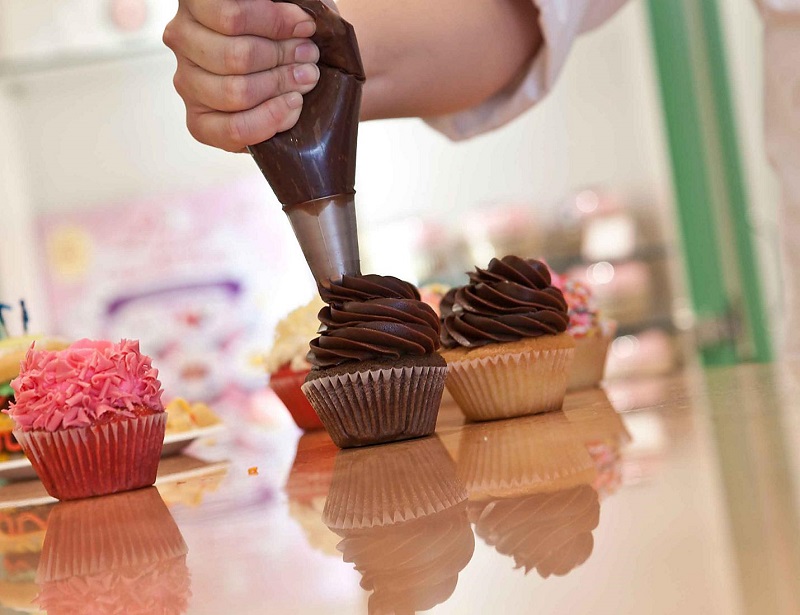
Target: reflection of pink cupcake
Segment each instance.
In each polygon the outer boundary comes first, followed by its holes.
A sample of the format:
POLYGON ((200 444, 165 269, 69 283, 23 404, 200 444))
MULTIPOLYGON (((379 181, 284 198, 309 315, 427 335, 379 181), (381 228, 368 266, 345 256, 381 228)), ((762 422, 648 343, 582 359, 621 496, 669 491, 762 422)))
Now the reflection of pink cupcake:
POLYGON ((318 297, 307 304, 294 310, 278 323, 272 348, 265 358, 266 369, 270 376, 270 386, 286 407, 298 427, 306 431, 323 429, 323 425, 313 408, 303 393, 301 388, 312 367, 306 359, 310 340, 316 336, 319 323, 317 315, 324 305, 318 297))
POLYGON ((567 331, 575 341, 575 354, 568 380, 568 391, 597 387, 603 378, 608 350, 616 331, 616 325, 614 321, 603 318, 597 307, 589 285, 576 278, 552 274, 553 285, 561 290, 568 304, 569 324, 567 331))
POLYGON ((430 609, 446 600, 454 592, 460 572, 470 560, 474 549, 474 540, 466 515, 466 493, 456 476, 454 464, 436 437, 423 440, 393 444, 368 450, 342 451, 337 455, 333 479, 323 515, 324 523, 343 538, 337 547, 346 562, 351 562, 362 575, 361 587, 372 592, 369 601, 369 613, 410 613, 430 609))
POLYGON ((144 615, 150 613, 178 614, 186 612, 190 590, 190 577, 185 561, 187 550, 185 543, 166 506, 155 488, 101 498, 57 504, 51 515, 37 575, 41 590, 36 604, 51 615, 67 615, 125 613, 129 615, 144 615))
POLYGON ((162 392, 157 370, 152 367, 150 359, 140 353, 138 342, 123 340, 118 344, 82 340, 61 351, 29 349, 18 378, 12 382, 17 402, 7 410, 16 423, 15 434, 49 494, 59 499, 73 499, 106 494, 148 486, 154 483, 162 448, 167 416, 161 401, 162 392))

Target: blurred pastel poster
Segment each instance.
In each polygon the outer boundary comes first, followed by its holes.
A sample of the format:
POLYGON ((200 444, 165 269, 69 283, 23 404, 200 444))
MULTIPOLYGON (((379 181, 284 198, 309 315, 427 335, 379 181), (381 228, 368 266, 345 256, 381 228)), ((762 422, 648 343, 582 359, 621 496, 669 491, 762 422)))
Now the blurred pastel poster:
POLYGON ((46 213, 38 219, 38 231, 43 249, 41 267, 54 332, 72 339, 83 337, 140 339, 143 351, 151 355, 161 371, 162 381, 169 395, 209 400, 225 394, 231 386, 247 390, 265 384, 259 358, 267 350, 275 323, 288 311, 311 298, 315 286, 284 215, 263 179, 256 177, 216 188, 113 204, 102 204, 62 213, 46 213))

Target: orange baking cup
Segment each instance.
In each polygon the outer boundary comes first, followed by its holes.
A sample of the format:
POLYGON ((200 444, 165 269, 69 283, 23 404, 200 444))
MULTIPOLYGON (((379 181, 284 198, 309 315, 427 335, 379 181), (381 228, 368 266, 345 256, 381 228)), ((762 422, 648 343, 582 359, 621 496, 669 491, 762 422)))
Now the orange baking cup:
POLYGON ((310 370, 300 371, 294 371, 287 364, 270 376, 270 386, 287 409, 298 427, 305 431, 325 429, 316 412, 302 391, 301 388, 310 370))

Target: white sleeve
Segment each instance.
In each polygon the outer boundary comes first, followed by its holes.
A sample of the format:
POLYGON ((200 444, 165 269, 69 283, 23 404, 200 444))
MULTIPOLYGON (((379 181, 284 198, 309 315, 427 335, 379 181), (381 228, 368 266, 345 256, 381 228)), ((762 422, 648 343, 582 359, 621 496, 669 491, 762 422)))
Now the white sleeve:
POLYGON ((540 101, 554 85, 565 63, 572 45, 578 35, 596 27, 612 16, 627 0, 532 0, 539 10, 539 24, 543 38, 542 46, 522 78, 478 107, 452 115, 426 118, 427 123, 454 140, 468 138, 504 125, 540 101))

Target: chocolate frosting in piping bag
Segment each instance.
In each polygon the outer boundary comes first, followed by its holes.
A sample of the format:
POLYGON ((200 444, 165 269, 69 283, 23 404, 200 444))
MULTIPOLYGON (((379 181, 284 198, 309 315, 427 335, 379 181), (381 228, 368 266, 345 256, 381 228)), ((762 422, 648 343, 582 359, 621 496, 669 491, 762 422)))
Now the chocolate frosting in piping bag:
POLYGON ((320 0, 278 0, 298 5, 315 18, 318 29, 312 39, 320 50, 320 78, 315 88, 304 96, 303 108, 299 120, 294 127, 248 149, 283 206, 310 268, 318 283, 348 275, 358 275, 360 270, 354 195, 357 134, 362 91, 365 75, 354 30, 351 25, 320 0))

